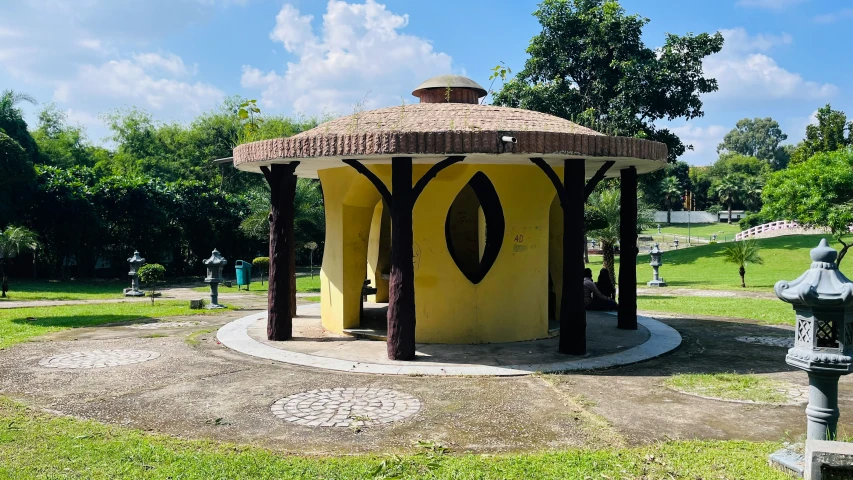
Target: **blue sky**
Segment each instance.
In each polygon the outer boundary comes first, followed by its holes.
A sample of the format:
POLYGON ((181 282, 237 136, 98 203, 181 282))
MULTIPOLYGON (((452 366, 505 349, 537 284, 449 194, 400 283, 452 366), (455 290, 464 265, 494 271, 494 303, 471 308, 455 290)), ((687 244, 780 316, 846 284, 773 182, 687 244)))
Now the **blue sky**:
MULTIPOLYGON (((108 133, 98 117, 110 109, 133 105, 146 109, 160 121, 186 121, 220 103, 224 96, 237 94, 259 99, 264 112, 313 115, 351 113, 356 102, 372 108, 416 101, 409 93, 426 77, 449 72, 467 75, 488 88, 489 69, 502 61, 516 71, 522 69, 529 40, 540 28, 532 14, 538 2, 517 0, 383 0, 320 1, 316 0, 0 0, 0 87, 30 93, 43 104, 53 102, 68 113, 69 119, 86 127, 93 141, 101 141, 108 133)), ((723 51, 705 61, 706 73, 720 81, 720 92, 704 96, 706 117, 687 122, 677 120, 668 125, 696 149, 682 158, 693 164, 710 164, 716 157, 715 146, 740 117, 773 116, 793 141, 799 140, 818 107, 828 103, 853 115, 853 62, 849 61, 844 27, 853 24, 853 3, 848 0, 622 0, 625 10, 652 19, 643 34, 649 47, 660 46, 667 32, 676 34, 723 31, 726 41, 723 51)), ((26 107, 32 125, 39 107, 26 107)))

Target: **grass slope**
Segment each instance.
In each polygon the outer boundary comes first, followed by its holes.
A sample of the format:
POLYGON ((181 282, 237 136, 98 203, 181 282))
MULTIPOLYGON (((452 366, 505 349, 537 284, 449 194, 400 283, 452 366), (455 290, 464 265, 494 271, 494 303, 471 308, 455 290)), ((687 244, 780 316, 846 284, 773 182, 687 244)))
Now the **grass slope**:
POLYGON ((718 234, 717 241, 722 241, 726 238, 731 241, 734 236, 741 231, 737 223, 729 224, 727 223, 691 224, 688 229, 688 224, 677 224, 675 223, 668 225, 661 223, 661 234, 657 232, 657 225, 643 231, 642 236, 652 235, 656 240, 660 240, 662 235, 668 240, 665 241, 671 241, 671 236, 676 235, 680 237, 687 237, 689 229, 690 237, 698 237, 709 241, 714 233, 718 234))
POLYGON ((150 302, 138 302, 36 307, 0 309, 0 349, 25 341, 37 336, 66 329, 139 319, 157 318, 184 315, 208 314, 218 311, 198 310, 190 310, 188 301, 156 301, 153 306, 150 302))
POLYGON ((19 479, 73 478, 78 479, 250 479, 261 478, 294 479, 312 478, 339 479, 401 478, 410 479, 572 479, 595 478, 748 478, 754 480, 783 480, 789 477, 767 466, 766 456, 780 446, 775 443, 757 443, 741 441, 673 441, 634 448, 617 448, 601 450, 577 449, 543 453, 503 455, 443 454, 424 450, 421 454, 397 456, 352 456, 330 457, 285 456, 260 448, 202 441, 190 441, 65 417, 59 418, 36 412, 9 400, 0 399, 0 477, 19 479))
MULTIPOLYGON (((663 256, 663 265, 660 270, 662 276, 670 287, 709 289, 740 290, 740 280, 737 265, 723 262, 722 254, 725 244, 715 244, 682 249, 666 252, 663 256)), ((840 249, 840 245, 823 235, 794 235, 757 240, 764 265, 746 265, 746 282, 748 290, 771 291, 775 283, 780 280, 793 280, 810 267, 811 261, 809 251, 817 246, 820 239, 826 237, 833 248, 840 249)), ((638 285, 644 286, 652 275, 648 253, 638 256, 638 285)), ((841 269, 848 277, 853 275, 853 256, 842 263, 841 269)))

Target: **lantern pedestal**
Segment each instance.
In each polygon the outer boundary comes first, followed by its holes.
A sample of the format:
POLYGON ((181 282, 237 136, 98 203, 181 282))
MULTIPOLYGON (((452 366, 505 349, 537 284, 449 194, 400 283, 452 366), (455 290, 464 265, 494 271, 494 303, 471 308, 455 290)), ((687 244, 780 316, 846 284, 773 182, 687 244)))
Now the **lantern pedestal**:
POLYGON ((660 249, 658 244, 656 243, 650 252, 650 265, 653 269, 653 280, 647 282, 647 286, 652 287, 666 287, 667 285, 663 278, 660 277, 659 273, 659 269, 662 264, 662 252, 660 249))
POLYGON ((207 308, 210 309, 215 309, 226 308, 223 306, 218 304, 218 285, 223 282, 222 271, 223 267, 227 264, 227 260, 223 258, 218 250, 214 249, 210 258, 203 261, 203 262, 207 267, 207 277, 203 280, 210 285, 210 303, 207 308))
POLYGON ((810 269, 798 278, 790 282, 780 281, 775 286, 775 293, 782 300, 792 305, 796 315, 795 343, 786 356, 786 363, 807 372, 809 381, 809 402, 806 409, 807 423, 807 439, 820 440, 834 440, 839 415, 838 402, 838 383, 840 375, 846 375, 853 371, 853 283, 839 271, 836 264, 837 252, 829 247, 826 240, 822 239, 817 247, 810 252, 812 263, 810 269))
POLYGON ((128 274, 131 278, 131 287, 124 289, 125 296, 138 297, 144 296, 146 294, 139 289, 138 269, 145 263, 145 259, 139 256, 139 252, 135 251, 132 257, 128 258, 127 260, 130 266, 128 274))

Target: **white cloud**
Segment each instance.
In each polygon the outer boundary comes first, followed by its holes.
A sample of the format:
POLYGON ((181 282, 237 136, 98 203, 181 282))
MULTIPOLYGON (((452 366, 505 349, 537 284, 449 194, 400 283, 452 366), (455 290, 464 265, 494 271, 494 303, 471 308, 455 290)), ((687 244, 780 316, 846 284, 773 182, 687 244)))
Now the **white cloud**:
POLYGON ((179 57, 171 54, 164 56, 157 54, 147 53, 134 55, 132 59, 112 60, 100 65, 85 64, 79 68, 75 76, 68 80, 59 82, 54 92, 54 100, 61 103, 73 102, 88 105, 117 106, 124 103, 167 113, 171 116, 181 116, 198 113, 223 99, 224 93, 210 84, 186 81, 173 77, 187 75, 188 71, 179 57))
POLYGON ((750 35, 742 28, 721 31, 726 40, 722 51, 706 59, 704 63, 704 70, 707 75, 719 81, 719 91, 708 96, 709 100, 735 103, 741 106, 745 103, 756 104, 769 101, 788 100, 805 100, 812 101, 830 98, 839 90, 835 85, 805 79, 798 73, 785 69, 766 53, 776 47, 789 44, 793 41, 789 35, 750 35))
POLYGON ((784 10, 790 7, 803 3, 808 0, 738 0, 737 5, 739 6, 751 8, 756 8, 779 11, 784 10))
POLYGON ((732 129, 719 125, 710 125, 706 127, 700 127, 689 124, 681 124, 683 125, 669 127, 670 131, 678 136, 685 145, 692 145, 694 150, 688 150, 679 158, 693 165, 711 165, 717 158, 716 148, 722 140, 726 133, 732 129))
POLYGON ((315 33, 311 15, 302 15, 293 5, 284 5, 276 18, 276 24, 270 35, 271 39, 282 44, 287 51, 295 54, 297 58, 286 64, 282 72, 265 72, 249 65, 244 65, 241 81, 242 87, 261 90, 261 103, 268 107, 287 107, 296 112, 315 114, 325 111, 347 113, 354 103, 365 99, 364 108, 370 108, 398 104, 422 81, 433 76, 452 72, 452 59, 447 53, 435 52, 429 40, 400 32, 408 25, 408 16, 393 13, 374 0, 367 0, 362 4, 331 0, 327 5, 320 31, 315 33))
POLYGON ((837 22, 846 19, 853 18, 853 8, 847 8, 839 11, 827 14, 818 15, 812 18, 814 23, 825 24, 829 24, 837 22))

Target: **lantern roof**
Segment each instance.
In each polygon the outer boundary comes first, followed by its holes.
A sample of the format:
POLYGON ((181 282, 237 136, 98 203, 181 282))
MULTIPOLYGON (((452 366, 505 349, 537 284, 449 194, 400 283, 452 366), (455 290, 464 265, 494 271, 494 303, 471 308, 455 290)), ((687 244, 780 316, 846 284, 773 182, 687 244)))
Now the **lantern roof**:
POLYGON ((207 265, 219 266, 227 264, 227 260, 221 256, 220 252, 216 249, 214 249, 210 258, 203 261, 204 264, 207 265))
POLYGON ((825 238, 820 241, 818 246, 810 251, 812 262, 811 267, 799 277, 792 281, 780 281, 776 283, 774 290, 777 296, 782 300, 793 305, 814 306, 847 306, 853 304, 853 282, 839 271, 835 262, 838 254, 836 250, 830 248, 825 238))
POLYGON ((138 251, 134 251, 133 256, 129 258, 128 257, 127 262, 132 263, 143 263, 146 259, 141 257, 140 256, 138 251))

